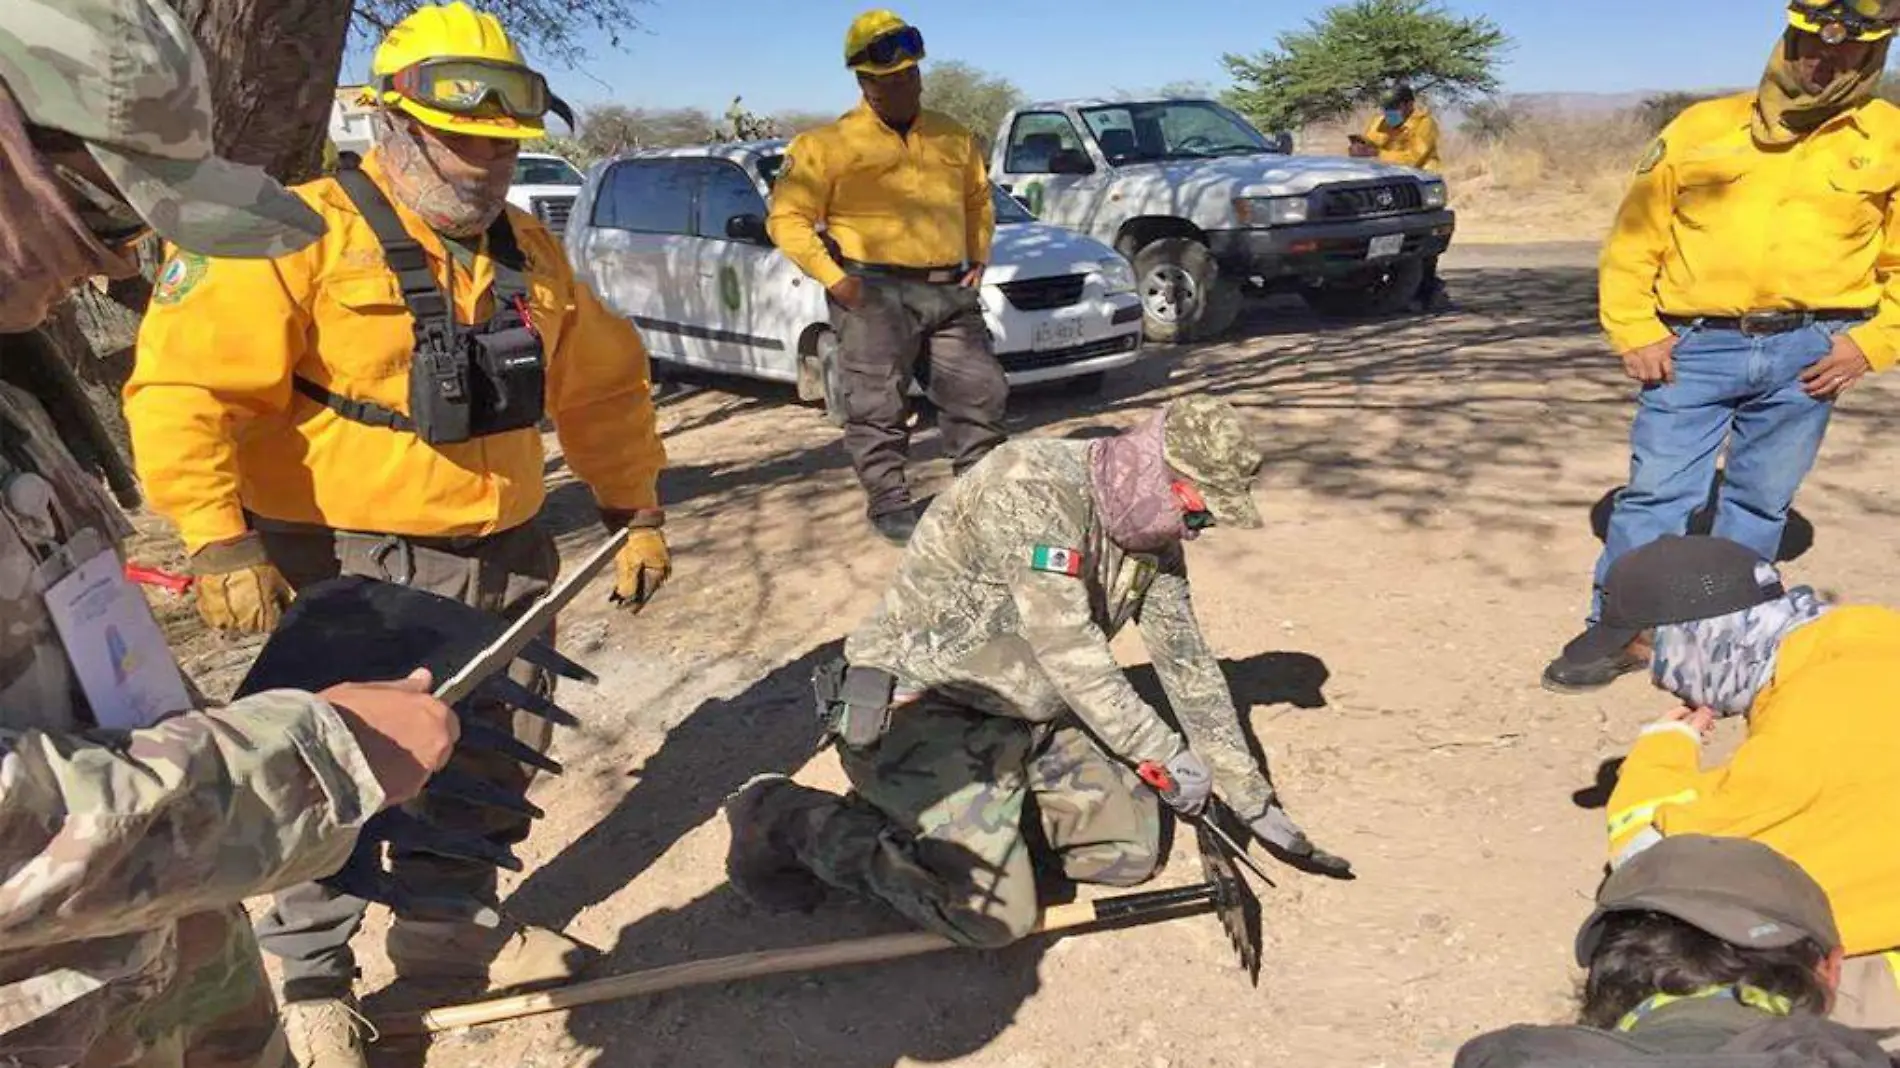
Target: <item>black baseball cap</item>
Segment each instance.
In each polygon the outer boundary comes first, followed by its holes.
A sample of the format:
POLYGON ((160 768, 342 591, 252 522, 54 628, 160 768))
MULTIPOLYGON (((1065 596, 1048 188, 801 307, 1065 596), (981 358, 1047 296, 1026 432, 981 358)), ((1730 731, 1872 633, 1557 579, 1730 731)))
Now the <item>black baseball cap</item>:
POLYGON ((1596 908, 1580 929, 1576 941, 1577 962, 1587 969, 1599 945, 1609 917, 1621 912, 1644 911, 1665 914, 1742 949, 1784 948, 1810 939, 1830 952, 1843 946, 1826 892, 1804 869, 1767 845, 1747 839, 1693 835, 1668 836, 1634 856, 1607 879, 1599 890, 1596 908))
POLYGON ((1751 550, 1729 539, 1699 535, 1668 535, 1621 556, 1611 567, 1604 582, 1601 619, 1565 649, 1565 658, 1581 662, 1615 657, 1645 630, 1661 625, 1707 619, 1737 612, 1784 597, 1786 590, 1778 578, 1765 582, 1756 573, 1765 563, 1751 550))

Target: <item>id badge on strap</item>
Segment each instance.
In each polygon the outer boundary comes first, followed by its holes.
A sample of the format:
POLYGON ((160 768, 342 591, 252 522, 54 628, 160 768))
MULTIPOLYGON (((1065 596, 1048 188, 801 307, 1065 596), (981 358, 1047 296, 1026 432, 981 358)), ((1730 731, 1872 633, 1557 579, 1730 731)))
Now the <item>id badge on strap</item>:
POLYGON ((91 530, 83 531, 45 562, 43 598, 71 666, 99 727, 126 730, 148 727, 162 717, 192 707, 185 681, 143 594, 128 580, 118 554, 91 530))

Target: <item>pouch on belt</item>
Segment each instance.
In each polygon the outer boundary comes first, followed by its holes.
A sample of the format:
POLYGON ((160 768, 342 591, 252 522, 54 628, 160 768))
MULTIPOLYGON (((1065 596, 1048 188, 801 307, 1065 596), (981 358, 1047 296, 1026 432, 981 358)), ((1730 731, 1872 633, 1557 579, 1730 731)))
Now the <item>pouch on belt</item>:
POLYGON ((842 657, 822 663, 814 672, 813 683, 817 714, 827 735, 835 734, 850 748, 865 748, 877 742, 888 729, 896 678, 881 669, 850 665, 842 657))

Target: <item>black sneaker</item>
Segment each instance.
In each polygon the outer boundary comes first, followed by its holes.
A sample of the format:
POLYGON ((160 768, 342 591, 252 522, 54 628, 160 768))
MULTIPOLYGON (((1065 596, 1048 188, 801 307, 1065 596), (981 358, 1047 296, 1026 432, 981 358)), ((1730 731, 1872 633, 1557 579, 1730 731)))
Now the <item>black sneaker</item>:
POLYGON ((916 511, 913 507, 907 506, 900 510, 887 512, 872 516, 870 520, 877 532, 889 542, 895 545, 906 545, 914 533, 918 522, 916 511))
POLYGON ((1552 692, 1569 695, 1577 695, 1603 689, 1625 674, 1641 670, 1647 665, 1644 658, 1625 652, 1611 656, 1585 660, 1573 659, 1564 654, 1548 664, 1542 676, 1542 687, 1552 692))

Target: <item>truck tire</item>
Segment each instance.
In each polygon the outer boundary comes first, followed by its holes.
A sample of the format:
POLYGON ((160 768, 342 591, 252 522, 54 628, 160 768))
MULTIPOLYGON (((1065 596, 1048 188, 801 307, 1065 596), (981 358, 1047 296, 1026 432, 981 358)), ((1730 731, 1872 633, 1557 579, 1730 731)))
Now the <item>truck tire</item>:
POLYGON ((1221 276, 1217 262, 1206 246, 1190 238, 1173 237, 1154 241, 1137 250, 1134 260, 1138 291, 1142 299, 1144 335, 1150 342, 1177 343, 1214 338, 1231 327, 1240 310, 1241 294, 1237 285, 1221 276))
POLYGON ((1383 267, 1369 269, 1318 285, 1303 287, 1302 296, 1310 309, 1323 316, 1343 318, 1388 316, 1402 312, 1415 300, 1424 278, 1424 262, 1414 258, 1398 261, 1383 267))
POLYGON ((838 358, 839 342, 835 332, 826 329, 816 340, 816 351, 822 385, 824 413, 827 423, 835 427, 843 427, 847 420, 845 406, 845 389, 838 358))

